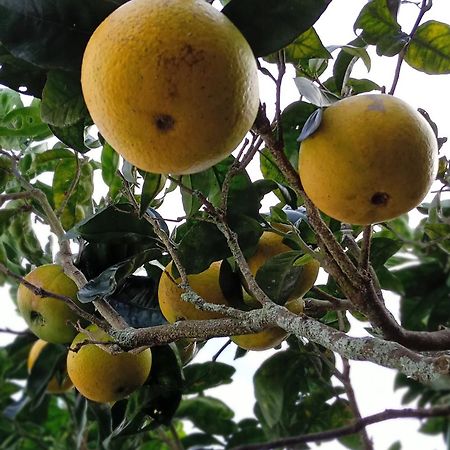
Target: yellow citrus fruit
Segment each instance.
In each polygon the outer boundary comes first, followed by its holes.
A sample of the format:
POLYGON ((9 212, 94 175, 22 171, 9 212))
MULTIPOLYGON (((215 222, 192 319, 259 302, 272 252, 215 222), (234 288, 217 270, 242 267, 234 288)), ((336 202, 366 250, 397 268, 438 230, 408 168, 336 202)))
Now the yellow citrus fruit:
MULTIPOLYGON (((41 297, 22 284, 18 287, 17 300, 17 305, 20 313, 28 325, 31 331, 39 338, 52 343, 70 343, 76 334, 76 330, 71 323, 76 323, 79 317, 64 301, 49 297, 41 297)), ((78 289, 76 285, 63 271, 61 266, 54 264, 48 264, 37 267, 24 277, 26 281, 49 292, 69 297, 81 306, 77 299, 77 293, 78 289)))
MULTIPOLYGON (((269 259, 279 254, 294 250, 283 242, 283 236, 274 232, 265 231, 262 235, 258 243, 255 253, 247 259, 248 264, 251 272, 255 276, 260 267, 269 259)), ((301 269, 297 282, 288 300, 292 300, 301 297, 310 290, 317 278, 320 264, 317 260, 312 260, 299 268, 301 269)), ((287 227, 278 225, 279 231, 288 231, 287 227)))
MULTIPOLYGON (((167 266, 161 277, 159 284, 158 293, 159 305, 162 313, 169 323, 173 323, 179 320, 201 320, 219 318, 220 314, 208 311, 202 311, 198 309, 192 304, 181 299, 181 295, 184 291, 178 286, 179 279, 173 280, 171 276, 172 262, 167 265, 167 266)), ((194 274, 188 275, 188 280, 191 288, 205 300, 210 303, 228 305, 228 302, 221 290, 219 282, 220 266, 221 262, 213 262, 208 269, 198 274, 194 274)))
POLYGON ((110 336, 96 326, 91 325, 87 328, 88 334, 80 333, 74 339, 67 357, 67 368, 69 376, 77 390, 85 397, 95 402, 108 403, 123 399, 143 385, 150 373, 152 362, 152 356, 149 348, 139 353, 122 352, 114 355, 94 344, 87 344, 83 346, 76 352, 71 350, 78 344, 86 340, 93 340, 103 342, 111 341, 110 336))
MULTIPOLYGON (((283 242, 283 236, 273 232, 267 231, 262 234, 255 252, 247 261, 253 276, 255 276, 260 267, 269 259, 279 254, 293 250, 283 242)), ((301 271, 297 283, 284 306, 295 314, 301 314, 303 311, 303 301, 301 297, 310 290, 316 280, 320 265, 317 260, 313 260, 300 267, 301 271)), ((230 339, 242 348, 249 350, 264 350, 275 347, 283 342, 287 335, 285 331, 278 327, 274 327, 255 333, 234 336, 230 339)), ((259 308, 261 306, 251 295, 246 292, 244 287, 243 298, 246 303, 250 306, 259 308)), ((288 227, 281 225, 276 226, 281 231, 287 231, 288 227)))
MULTIPOLYGON (((68 376, 66 368, 64 364, 64 368, 61 368, 62 378, 58 380, 57 376, 52 377, 49 382, 47 386, 47 392, 54 394, 58 394, 63 393, 70 389, 73 385, 69 377, 68 376)), ((28 373, 31 373, 32 368, 34 365, 44 347, 48 345, 53 345, 48 343, 41 339, 37 339, 33 344, 28 355, 27 364, 28 373)))
MULTIPOLYGON (((260 351, 273 348, 281 344, 289 334, 284 330, 278 327, 272 327, 264 330, 260 332, 233 336, 230 339, 240 347, 247 350, 260 351)), ((286 302, 285 307, 292 312, 298 315, 303 312, 303 299, 299 298, 286 302)))
POLYGON ((389 220, 409 211, 418 205, 428 192, 437 173, 437 140, 429 124, 416 110, 400 99, 384 94, 369 94, 346 98, 325 109, 319 129, 301 143, 299 159, 299 172, 305 192, 317 207, 330 216, 343 222, 354 224, 368 224, 389 220))
POLYGON ((84 97, 91 116, 106 140, 127 160, 141 169, 151 172, 181 174, 201 171, 223 159, 233 151, 253 124, 259 103, 257 68, 254 56, 245 38, 226 16, 203 0, 131 0, 113 12, 94 32, 88 44, 83 58, 81 78, 84 97))

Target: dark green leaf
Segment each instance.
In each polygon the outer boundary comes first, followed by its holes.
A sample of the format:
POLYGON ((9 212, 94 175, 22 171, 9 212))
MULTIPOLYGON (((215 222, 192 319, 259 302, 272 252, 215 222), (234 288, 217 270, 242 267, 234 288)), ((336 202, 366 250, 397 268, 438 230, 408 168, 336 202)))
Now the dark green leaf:
POLYGON ((144 219, 140 219, 135 210, 133 205, 126 203, 121 203, 106 207, 84 221, 76 227, 75 233, 89 242, 94 243, 101 243, 108 240, 113 240, 117 242, 125 238, 147 239, 151 238, 155 238, 153 227, 144 219))
MULTIPOLYGON (((298 167, 298 159, 299 147, 298 138, 301 132, 308 120, 315 111, 317 111, 317 107, 313 104, 301 101, 297 101, 287 106, 283 111, 281 115, 281 124, 285 145, 285 152, 290 162, 294 167, 298 167)), ((277 178, 273 178, 275 181, 282 182, 279 177, 277 178)), ((266 156, 261 156, 261 164, 264 157, 266 156)))
POLYGON ((157 298, 158 280, 150 277, 136 276, 129 276, 122 284, 120 288, 109 297, 108 301, 127 322, 131 326, 137 328, 154 326, 167 323, 160 310, 157 298))
POLYGON ((208 389, 232 382, 232 376, 235 372, 235 368, 225 363, 211 361, 209 362, 195 364, 191 364, 184 368, 185 381, 183 391, 184 394, 194 394, 202 392, 208 389))
POLYGON ((91 34, 104 18, 125 1, 120 0, 102 1, 80 0, 75 4, 70 0, 60 0, 56 2, 49 2, 45 0, 37 0, 22 2, 14 0, 0 0, 0 42, 16 57, 46 69, 58 69, 79 71, 84 49, 91 34))
POLYGON ((186 399, 182 401, 177 411, 176 416, 180 418, 189 420, 199 429, 208 433, 218 435, 227 435, 233 432, 236 426, 232 420, 234 413, 227 405, 220 400, 212 397, 203 396, 186 399))
POLYGON ((370 257, 372 265, 376 268, 385 264, 389 258, 396 254, 403 246, 403 242, 396 239, 392 239, 385 237, 374 237, 371 242, 370 257))
POLYGON ((146 262, 161 256, 161 250, 158 248, 152 248, 137 254, 133 257, 116 264, 108 268, 95 278, 91 280, 80 289, 77 295, 79 300, 83 303, 88 303, 94 301, 98 298, 107 298, 111 295, 116 292, 117 288, 122 284, 124 280, 132 274, 146 262))
POLYGON ((301 34, 305 32, 313 25, 326 9, 331 0, 286 0, 282 2, 275 0, 232 0, 221 10, 240 30, 251 46, 256 56, 263 56, 281 49, 290 43, 301 34))
POLYGON ((89 152, 93 146, 88 146, 88 140, 85 136, 86 127, 91 126, 91 119, 86 119, 88 120, 78 122, 72 125, 64 127, 58 127, 50 125, 51 132, 66 145, 76 151, 83 154, 89 152))
POLYGON ((40 353, 33 366, 29 377, 27 381, 26 389, 26 393, 32 400, 35 405, 39 404, 46 392, 47 385, 58 369, 64 366, 67 353, 67 349, 63 345, 47 344, 40 353))
POLYGON ((419 26, 408 47, 405 57, 405 61, 412 67, 428 74, 446 74, 450 73, 450 25, 436 21, 428 21, 419 26))
POLYGON ((294 263, 298 258, 302 256, 302 253, 297 251, 289 251, 274 256, 266 261, 258 270, 255 277, 258 284, 271 300, 278 304, 284 304, 292 293, 295 287, 302 270, 301 266, 295 266, 294 263))
POLYGON ((187 191, 182 188, 181 192, 183 207, 186 214, 189 217, 195 214, 201 207, 203 203, 201 199, 196 195, 197 193, 202 195, 206 198, 209 196, 211 187, 215 185, 213 180, 214 174, 212 168, 207 170, 193 174, 181 176, 180 180, 181 184, 193 192, 193 193, 187 191))
POLYGON ((0 84, 8 87, 16 91, 39 98, 41 97, 43 87, 46 81, 46 72, 39 68, 20 59, 15 57, 0 43, 0 84))
POLYGON ((81 89, 81 84, 78 75, 58 70, 53 70, 48 73, 46 84, 42 93, 41 114, 42 119, 47 123, 56 127, 65 127, 74 125, 90 116, 85 105, 81 89))
POLYGON ((158 346, 152 348, 152 370, 149 378, 143 387, 131 396, 131 403, 128 407, 128 414, 133 413, 140 410, 144 413, 152 418, 156 426, 163 424, 168 426, 180 403, 182 395, 182 385, 183 383, 181 369, 174 351, 168 346, 158 346))
MULTIPOLYGON (((179 256, 188 274, 191 273, 199 273, 207 269, 213 261, 222 260, 231 255, 225 238, 214 223, 192 219, 177 227, 174 239, 178 245, 179 256)), ((245 216, 238 216, 230 219, 229 224, 238 235, 238 239, 244 252, 255 247, 262 233, 262 229, 259 223, 253 219, 245 216)))
POLYGON ((191 449, 207 449, 209 445, 213 446, 216 445, 220 445, 221 443, 219 440, 208 434, 202 433, 192 433, 182 438, 181 442, 182 442, 184 448, 188 450, 191 449))

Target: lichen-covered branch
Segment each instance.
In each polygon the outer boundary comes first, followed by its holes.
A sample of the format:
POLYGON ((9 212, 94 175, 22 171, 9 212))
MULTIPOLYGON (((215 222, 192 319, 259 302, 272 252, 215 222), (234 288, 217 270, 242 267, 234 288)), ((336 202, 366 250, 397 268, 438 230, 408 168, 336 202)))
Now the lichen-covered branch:
POLYGON ((340 428, 314 433, 274 440, 270 442, 244 445, 240 445, 232 448, 231 450, 269 450, 281 448, 289 448, 294 446, 311 442, 322 442, 350 435, 359 432, 369 425, 389 420, 404 418, 416 418, 421 419, 435 417, 444 417, 450 415, 450 406, 437 406, 430 408, 423 408, 387 409, 382 412, 365 417, 355 421, 351 424, 340 428))

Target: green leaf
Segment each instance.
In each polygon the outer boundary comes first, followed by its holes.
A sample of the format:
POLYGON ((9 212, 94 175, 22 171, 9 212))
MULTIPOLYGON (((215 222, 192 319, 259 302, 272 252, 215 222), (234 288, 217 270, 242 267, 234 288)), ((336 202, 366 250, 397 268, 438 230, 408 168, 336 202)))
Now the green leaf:
POLYGON ((417 70, 430 74, 446 74, 450 73, 450 25, 436 21, 428 21, 419 26, 409 45, 405 56, 405 60, 409 65, 417 70))
POLYGON ((26 393, 33 401, 35 405, 39 404, 46 392, 47 385, 58 369, 64 367, 67 354, 67 350, 63 345, 47 344, 40 353, 33 366, 27 381, 26 389, 26 393))
MULTIPOLYGON (((299 142, 298 141, 299 136, 308 120, 317 109, 316 105, 302 101, 297 101, 287 106, 283 111, 281 115, 281 128, 282 128, 285 145, 285 152, 290 162, 294 167, 298 167, 299 142)), ((261 164, 263 159, 267 159, 265 156, 261 156, 261 164)), ((281 181, 278 176, 274 181, 281 181)))
POLYGON ((128 203, 121 203, 109 206, 101 210, 78 225, 73 233, 92 243, 103 243, 104 241, 111 240, 118 242, 122 239, 127 238, 131 238, 145 240, 151 238, 155 238, 153 227, 144 219, 140 219, 134 208, 134 206, 128 203))
POLYGON ((359 94, 376 90, 381 91, 382 87, 376 83, 368 79, 360 79, 350 78, 349 77, 347 85, 351 88, 353 93, 355 94, 359 94))
POLYGON ((45 0, 37 0, 22 2, 18 2, 14 0, 0 0, 0 42, 16 57, 45 69, 57 69, 79 71, 84 50, 90 36, 103 19, 125 1, 115 0, 111 2, 101 1, 82 0, 78 1, 75 8, 72 0, 60 0, 56 2, 49 2, 45 0))
POLYGON ((109 188, 108 194, 113 200, 119 192, 123 184, 122 180, 117 173, 119 165, 119 156, 117 152, 107 143, 105 143, 102 149, 101 156, 101 168, 102 178, 105 183, 109 188))
POLYGON ((56 127, 66 127, 74 125, 90 117, 85 104, 82 93, 80 80, 78 75, 58 70, 53 70, 48 73, 46 83, 42 93, 41 114, 42 119, 47 123, 56 127))
POLYGON ((88 303, 94 301, 98 298, 107 298, 115 292, 125 279, 133 273, 146 262, 161 256, 161 250, 158 248, 152 248, 139 253, 134 256, 112 266, 105 270, 95 278, 89 281, 79 290, 77 295, 79 300, 83 303, 88 303))
POLYGON ((384 39, 388 36, 392 36, 399 35, 401 28, 392 14, 388 6, 387 0, 371 0, 364 6, 355 22, 354 27, 355 33, 358 29, 362 29, 362 38, 369 44, 375 45, 379 43, 380 40, 384 39))
MULTIPOLYGON (((312 27, 303 33, 284 49, 286 62, 291 63, 295 65, 299 63, 299 61, 303 59, 307 60, 315 58, 320 58, 327 59, 331 58, 331 54, 329 52, 323 45, 317 33, 313 27, 312 27)), ((276 62, 276 58, 274 54, 266 58, 266 60, 270 62, 276 62)))
MULTIPOLYGON (((214 174, 212 168, 207 170, 193 174, 181 176, 180 180, 181 184, 195 193, 200 193, 206 198, 209 196, 211 187, 213 186, 214 180, 214 174)), ((203 203, 195 194, 192 194, 181 188, 181 194, 184 211, 188 217, 194 215, 201 207, 203 203)))
POLYGON ((285 47, 300 35, 308 30, 318 19, 326 9, 331 0, 286 0, 282 2, 275 0, 231 0, 221 11, 234 23, 248 41, 256 56, 264 56, 279 50, 285 47))
MULTIPOLYGON (((183 224, 176 228, 174 239, 178 246, 178 254, 188 274, 199 273, 207 269, 213 261, 218 261, 226 258, 231 255, 225 238, 215 224, 201 220, 189 219, 183 224)), ((246 252, 250 249, 254 249, 262 232, 262 226, 255 220, 246 216, 233 216, 229 221, 229 225, 238 235, 238 241, 243 251, 246 252)))
MULTIPOLYGON (((42 122, 40 115, 39 101, 34 101, 30 106, 24 107, 17 107, 11 110, 2 117, 0 117, 0 145, 6 149, 17 149, 31 139, 36 141, 45 139, 51 136, 51 132, 46 124, 42 122)), ((2 96, 6 94, 3 91, 2 96)))
MULTIPOLYGON (((254 388, 255 396, 260 413, 257 416, 268 429, 276 427, 280 427, 286 431, 285 427, 289 421, 289 416, 292 424, 292 420, 295 415, 296 405, 299 391, 307 391, 309 382, 320 381, 315 373, 315 380, 312 380, 311 375, 307 373, 310 369, 314 374, 314 369, 313 360, 305 353, 300 353, 291 349, 278 352, 262 363, 255 373, 254 378, 254 388), (288 422, 284 424, 286 418, 288 422)), ((302 432, 301 428, 298 432, 302 432)))
POLYGON ((336 92, 338 94, 343 94, 347 81, 351 74, 354 65, 359 58, 361 57, 370 71, 370 58, 365 48, 368 45, 359 37, 344 46, 337 46, 329 47, 330 52, 336 50, 334 49, 342 48, 335 59, 333 67, 333 76, 336 92))
POLYGON ((372 238, 370 253, 370 257, 372 265, 376 268, 385 264, 389 258, 396 254, 403 246, 403 242, 397 239, 392 239, 385 237, 376 237, 376 236, 372 238))
POLYGON ((159 278, 154 277, 134 276, 128 276, 114 293, 109 296, 108 301, 121 316, 124 317, 128 324, 133 327, 138 328, 160 325, 166 323, 166 319, 162 315, 157 298, 158 282, 159 278))
MULTIPOLYGON (((169 425, 180 403, 182 396, 182 385, 183 387, 182 373, 176 355, 170 346, 157 346, 152 348, 152 367, 151 374, 144 386, 131 396, 127 408, 127 417, 137 416, 142 413, 152 418, 154 422, 154 426, 163 425, 169 425)), ((135 432, 139 432, 139 427, 135 432)))
POLYGON ((220 445, 221 443, 219 440, 208 434, 202 433, 190 433, 190 434, 182 438, 181 441, 183 448, 188 449, 205 449, 210 448, 207 446, 214 445, 220 445))
POLYGON ((207 361, 207 362, 195 364, 191 364, 184 368, 184 373, 185 379, 183 391, 184 394, 194 394, 202 392, 208 389, 216 387, 225 384, 230 384, 232 381, 232 376, 235 372, 235 368, 227 364, 213 361, 207 361))
POLYGON ((84 121, 80 121, 72 125, 64 127, 58 127, 51 125, 49 126, 53 134, 59 139, 66 145, 76 151, 83 154, 89 152, 93 147, 98 146, 96 142, 92 142, 85 135, 86 128, 92 124, 91 118, 84 121))
POLYGON ((234 413, 227 405, 220 400, 212 397, 204 396, 186 399, 181 402, 176 414, 176 417, 190 420, 195 426, 201 430, 214 435, 220 435, 225 436, 233 432, 236 426, 232 420, 234 413))
POLYGON ((283 305, 292 293, 295 287, 302 270, 301 266, 295 266, 294 264, 297 259, 302 256, 302 252, 296 251, 287 251, 269 258, 258 270, 255 277, 258 284, 271 300, 278 304, 283 305))
POLYGON ((140 210, 140 214, 142 217, 147 210, 149 206, 156 196, 165 187, 166 178, 164 175, 145 172, 144 176, 144 181, 141 194, 140 210))
POLYGON ((41 97, 43 87, 46 81, 46 72, 39 68, 20 59, 15 57, 0 43, 0 84, 8 87, 12 89, 37 98, 41 97))

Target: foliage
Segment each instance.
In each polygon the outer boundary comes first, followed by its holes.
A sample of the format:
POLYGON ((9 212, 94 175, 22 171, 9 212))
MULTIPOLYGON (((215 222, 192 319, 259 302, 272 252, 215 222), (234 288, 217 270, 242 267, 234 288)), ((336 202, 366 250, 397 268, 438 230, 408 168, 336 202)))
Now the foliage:
MULTIPOLYGON (((269 148, 256 148, 262 175, 256 181, 245 167, 235 171, 239 158, 233 155, 203 172, 177 177, 143 172, 123 160, 95 129, 84 102, 79 81, 82 55, 88 39, 100 22, 125 1, 86 0, 49 2, 42 0, 0 0, 0 97, 0 264, 22 277, 34 267, 53 261, 58 249, 41 222, 47 223, 46 211, 35 197, 20 194, 35 188, 43 193, 77 249, 75 264, 89 282, 79 290, 79 299, 86 304, 103 297, 135 328, 153 327, 166 324, 158 305, 157 291, 161 270, 171 260, 160 234, 168 233, 187 274, 203 272, 214 261, 222 261, 221 284, 234 307, 249 310, 242 298, 242 277, 228 241, 207 208, 218 208, 246 256, 252 256, 263 230, 277 231, 278 224, 289 224, 291 232, 284 237, 294 251, 269 261, 256 279, 261 286, 270 286, 274 266, 292 278, 298 271, 294 266, 306 263, 305 245, 318 252, 320 245, 302 203, 269 148), (162 217, 160 211, 176 194, 184 211, 171 214, 176 224, 162 217), (269 212, 262 210, 261 203, 269 193, 275 199, 269 212)), ((218 361, 184 363, 182 352, 174 343, 153 347, 153 368, 147 383, 128 398, 111 405, 91 403, 74 391, 54 397, 44 393, 48 380, 59 371, 57 362, 66 349, 59 347, 40 356, 39 368, 28 375, 24 362, 34 338, 28 331, 0 349, 0 449, 20 450, 40 448, 53 449, 224 449, 337 428, 351 423, 357 415, 342 384, 335 381, 336 355, 316 343, 290 338, 287 345, 269 355, 254 375, 255 417, 237 421, 231 408, 214 394, 213 388, 234 382, 234 367, 218 361)), ((396 21, 399 1, 371 0, 363 8, 354 23, 355 39, 347 44, 325 47, 313 26, 332 0, 222 0, 223 11, 245 35, 260 63, 260 72, 274 79, 286 63, 294 67, 300 97, 277 114, 274 131, 283 138, 285 159, 297 168, 299 135, 303 139, 319 127, 322 108, 345 96, 382 89, 375 80, 352 78, 354 62, 362 60, 369 71, 372 55, 399 58, 414 69, 430 74, 450 74, 450 25, 435 21, 419 22, 411 34, 396 21)), ((450 284, 450 205, 445 195, 450 185, 449 159, 442 149, 435 198, 418 209, 423 217, 417 228, 410 227, 407 215, 374 226, 369 259, 382 289, 400 295, 400 325, 411 331, 434 331, 450 326, 448 299, 450 284)), ((399 374, 395 388, 405 388, 404 403, 418 401, 421 406, 449 403, 449 390, 437 391, 399 374)), ((326 216, 322 217, 337 240, 345 245, 345 232, 358 247, 363 241, 362 227, 349 227, 326 216)), ((340 312, 318 310, 315 319, 321 324, 348 332, 348 321, 340 312)), ((324 285, 306 296, 324 302, 328 296, 345 298, 336 280, 330 275, 324 285)), ((424 421, 420 432, 441 435, 449 443, 449 418, 439 417, 424 421)), ((340 439, 350 449, 368 448, 359 433, 340 439)), ((14 300, 18 281, 0 271, 0 284, 9 286, 14 300)), ((371 326, 364 315, 354 312, 353 316, 371 326)), ((445 141, 431 120, 441 147, 445 141)), ((350 246, 346 250, 353 261, 357 259, 350 246)), ((235 357, 245 357, 245 351, 237 348, 235 357)), ((277 289, 265 289, 275 298, 277 289)))

